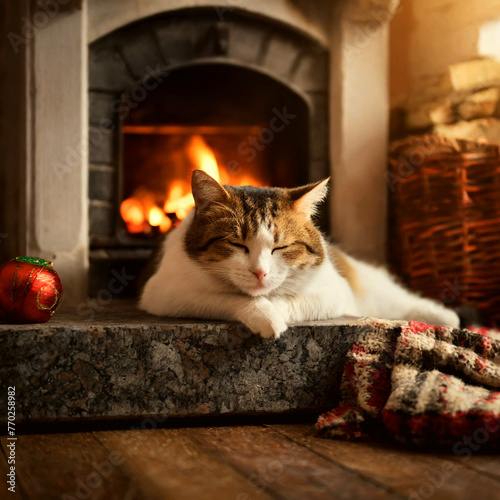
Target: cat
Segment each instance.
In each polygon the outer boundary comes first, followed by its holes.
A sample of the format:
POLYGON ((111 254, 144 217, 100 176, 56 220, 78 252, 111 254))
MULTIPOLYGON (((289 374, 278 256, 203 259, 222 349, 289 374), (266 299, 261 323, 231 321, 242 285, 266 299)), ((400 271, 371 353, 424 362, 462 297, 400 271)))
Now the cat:
POLYGON ((398 284, 385 269, 355 259, 328 242, 314 224, 313 219, 319 205, 327 195, 329 179, 297 188, 266 188, 246 186, 223 186, 203 171, 195 170, 192 175, 192 191, 196 207, 166 238, 160 263, 155 273, 146 284, 140 299, 139 308, 160 316, 239 321, 264 338, 278 338, 292 322, 333 319, 342 316, 373 317, 391 320, 417 320, 427 323, 459 327, 459 317, 455 312, 432 300, 418 296, 398 284))

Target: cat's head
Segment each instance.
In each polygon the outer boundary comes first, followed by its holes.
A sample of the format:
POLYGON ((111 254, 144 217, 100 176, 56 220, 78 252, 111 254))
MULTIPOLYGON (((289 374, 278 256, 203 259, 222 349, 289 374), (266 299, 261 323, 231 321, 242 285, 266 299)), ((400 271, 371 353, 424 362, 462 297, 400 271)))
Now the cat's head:
POLYGON ((195 170, 192 177, 192 190, 195 201, 195 213, 185 238, 185 248, 189 256, 203 265, 207 270, 238 291, 253 296, 266 295, 276 290, 286 293, 289 286, 307 270, 319 266, 325 258, 322 236, 311 220, 319 203, 326 197, 329 179, 294 189, 273 188, 222 186, 205 172, 195 170))

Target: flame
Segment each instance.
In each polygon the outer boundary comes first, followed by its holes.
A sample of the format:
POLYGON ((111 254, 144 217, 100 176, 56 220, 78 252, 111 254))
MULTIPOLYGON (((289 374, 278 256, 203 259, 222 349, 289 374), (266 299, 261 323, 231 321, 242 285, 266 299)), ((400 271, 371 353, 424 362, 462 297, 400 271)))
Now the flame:
POLYGON ((165 215, 161 210, 161 209, 157 207, 153 207, 149 210, 148 217, 148 221, 151 226, 154 227, 160 226, 165 216, 165 215))
MULTIPOLYGON (((215 155, 205 142, 201 136, 193 136, 188 145, 186 152, 189 159, 195 168, 205 172, 219 182, 221 182, 221 173, 215 155)), ((167 213, 175 213, 177 219, 181 220, 186 217, 189 212, 194 206, 194 201, 189 182, 178 180, 171 185, 167 198, 164 205, 164 211, 167 213)))
POLYGON ((161 232, 165 233, 166 232, 171 228, 173 224, 170 218, 167 217, 166 216, 160 224, 159 227, 161 231, 161 232))
MULTIPOLYGON (((132 197, 123 201, 120 208, 120 212, 129 232, 134 234, 151 232, 151 228, 157 228, 163 233, 167 232, 173 225, 173 214, 178 221, 184 219, 194 206, 194 201, 191 190, 189 179, 179 179, 169 184, 166 198, 163 203, 158 203, 154 195, 143 188, 136 189, 132 197)), ((202 170, 222 184, 229 184, 229 176, 227 172, 219 167, 214 153, 200 135, 192 136, 186 149, 186 154, 195 169, 202 170)), ((239 181, 239 185, 260 185, 257 180, 249 176, 244 176, 239 181)))
POLYGON ((181 221, 194 206, 194 200, 190 190, 189 183, 178 180, 173 183, 168 196, 164 204, 164 211, 167 213, 175 213, 176 217, 181 221))
POLYGON ((206 144, 201 136, 193 136, 187 150, 188 156, 194 165, 199 169, 205 172, 219 182, 221 182, 220 178, 218 165, 214 154, 206 144))

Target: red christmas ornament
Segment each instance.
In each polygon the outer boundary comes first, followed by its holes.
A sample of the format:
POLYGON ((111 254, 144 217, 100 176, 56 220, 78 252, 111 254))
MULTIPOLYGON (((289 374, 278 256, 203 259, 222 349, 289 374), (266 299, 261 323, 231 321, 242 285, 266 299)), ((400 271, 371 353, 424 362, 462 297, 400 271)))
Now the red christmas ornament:
POLYGON ((41 259, 30 257, 18 257, 0 266, 0 321, 11 323, 38 323, 47 322, 56 310, 62 298, 62 282, 50 262, 41 259))

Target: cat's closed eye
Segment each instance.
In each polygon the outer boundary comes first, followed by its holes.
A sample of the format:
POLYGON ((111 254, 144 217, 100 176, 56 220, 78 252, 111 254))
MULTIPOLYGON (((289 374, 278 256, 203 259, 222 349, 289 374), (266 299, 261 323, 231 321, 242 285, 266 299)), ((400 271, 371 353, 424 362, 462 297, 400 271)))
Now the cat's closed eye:
POLYGON ((245 253, 249 253, 249 248, 244 245, 227 240, 227 243, 231 244, 231 245, 236 247, 239 248, 244 249, 245 253))
POLYGON ((272 255, 275 251, 279 250, 282 250, 287 248, 291 245, 284 245, 286 246, 277 247, 273 248, 272 253, 271 251, 272 255))

